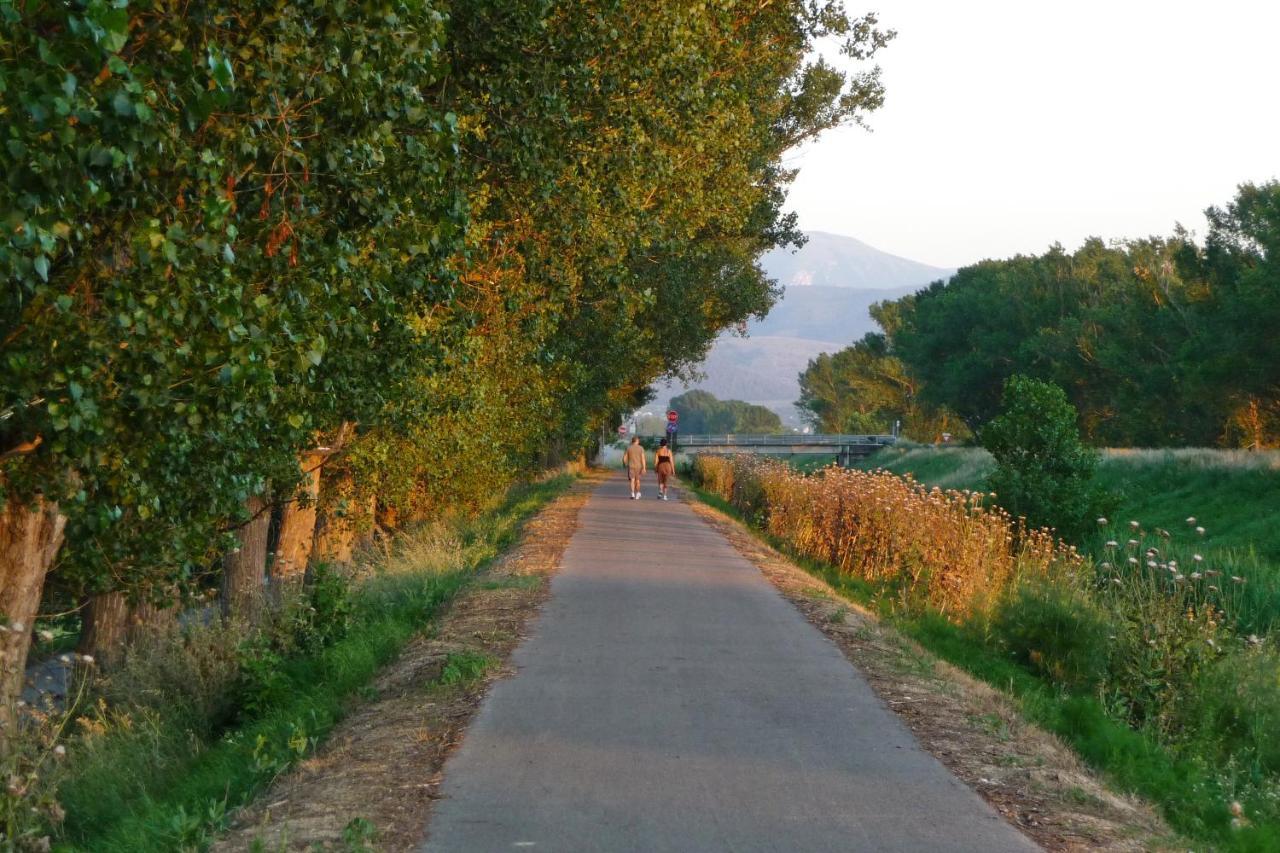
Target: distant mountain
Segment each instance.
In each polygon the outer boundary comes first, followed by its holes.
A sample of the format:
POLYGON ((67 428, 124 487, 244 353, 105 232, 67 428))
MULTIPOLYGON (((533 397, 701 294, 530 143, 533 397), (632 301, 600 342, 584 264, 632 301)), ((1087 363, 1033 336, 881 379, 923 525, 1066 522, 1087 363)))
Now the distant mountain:
POLYGON ((870 306, 877 302, 895 300, 919 290, 920 285, 886 289, 861 289, 825 286, 809 286, 789 287, 766 317, 749 325, 750 340, 771 336, 836 343, 838 349, 878 328, 869 313, 870 306))
POLYGON ((707 379, 690 385, 658 386, 655 390, 660 403, 693 387, 705 389, 721 399, 738 399, 770 407, 789 425, 797 425, 800 419, 793 405, 799 395, 798 376, 819 353, 837 351, 876 328, 868 309, 874 302, 897 299, 940 279, 949 279, 955 270, 934 267, 882 252, 854 238, 819 232, 808 232, 809 241, 798 252, 774 251, 761 257, 762 268, 785 287, 783 296, 765 319, 749 323, 747 339, 725 334, 715 344, 701 368, 707 379))
POLYGON ((886 290, 907 287, 918 289, 936 280, 949 278, 956 270, 931 266, 884 252, 854 238, 822 232, 806 232, 807 242, 799 251, 775 250, 765 254, 759 262, 766 272, 789 290, 801 287, 831 287, 886 290))
POLYGON ((785 337, 768 336, 745 338, 723 335, 715 344, 700 369, 706 376, 705 380, 689 384, 658 388, 657 400, 664 401, 694 387, 708 391, 721 400, 737 399, 768 406, 780 414, 795 401, 798 394, 797 376, 817 354, 839 350, 842 344, 785 337))

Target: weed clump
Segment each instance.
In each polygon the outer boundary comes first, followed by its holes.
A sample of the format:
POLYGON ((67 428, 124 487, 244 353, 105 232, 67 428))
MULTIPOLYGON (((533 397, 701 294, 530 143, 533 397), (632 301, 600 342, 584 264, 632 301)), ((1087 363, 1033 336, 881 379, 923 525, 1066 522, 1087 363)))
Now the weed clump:
POLYGON ((1093 691, 1106 680, 1111 639, 1116 630, 1112 614, 1095 602, 1076 585, 1043 580, 1018 585, 1000 607, 993 621, 993 634, 1010 655, 1026 668, 1072 691, 1093 691))

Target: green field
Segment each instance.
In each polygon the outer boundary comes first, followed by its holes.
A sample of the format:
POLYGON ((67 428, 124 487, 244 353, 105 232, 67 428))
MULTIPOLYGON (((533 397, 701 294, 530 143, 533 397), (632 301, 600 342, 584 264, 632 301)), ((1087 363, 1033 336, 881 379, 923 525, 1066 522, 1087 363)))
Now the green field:
MULTIPOLYGON (((1172 542, 1187 554, 1200 553, 1208 564, 1249 580, 1243 593, 1249 630, 1264 631, 1280 619, 1280 489, 1280 453, 1200 449, 1160 450, 1114 449, 1104 451, 1095 477, 1117 500, 1110 528, 1080 544, 1101 559, 1108 537, 1122 537, 1116 530, 1135 520, 1146 530, 1166 529, 1172 533, 1172 542), (1196 525, 1206 528, 1203 537, 1194 532, 1196 525)), ((911 446, 884 449, 859 466, 911 475, 923 484, 956 489, 980 489, 994 462, 982 448, 911 446)))

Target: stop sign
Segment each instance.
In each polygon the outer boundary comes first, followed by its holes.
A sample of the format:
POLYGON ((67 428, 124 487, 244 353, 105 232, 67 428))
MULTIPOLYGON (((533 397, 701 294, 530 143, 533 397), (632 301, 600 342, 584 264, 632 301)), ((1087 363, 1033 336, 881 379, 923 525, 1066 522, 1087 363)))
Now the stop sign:
POLYGON ((674 423, 678 421, 678 414, 675 410, 671 410, 667 412, 667 421, 674 423))

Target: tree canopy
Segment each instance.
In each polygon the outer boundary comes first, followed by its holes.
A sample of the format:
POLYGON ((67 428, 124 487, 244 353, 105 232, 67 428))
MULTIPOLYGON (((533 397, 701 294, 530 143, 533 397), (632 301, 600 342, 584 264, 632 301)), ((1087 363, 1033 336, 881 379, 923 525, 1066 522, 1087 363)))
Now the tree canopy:
POLYGON ((247 520, 307 500, 308 468, 322 463, 320 519, 365 528, 481 502, 519 476, 576 453, 659 376, 684 371, 701 359, 720 329, 767 311, 777 294, 754 261, 764 250, 801 239, 782 203, 790 178, 782 153, 827 128, 860 120, 884 98, 873 56, 892 35, 834 2, 708 3, 463 0, 454 3, 243 0, 197 7, 160 0, 0 1, 1 269, 6 279, 0 310, 0 479, 6 502, 54 501, 69 521, 49 587, 67 603, 107 590, 164 597, 212 583, 222 555, 247 520), (839 45, 861 70, 847 74, 814 57, 817 42, 839 45))
POLYGON ((885 331, 815 364, 802 376, 803 404, 819 421, 866 418, 881 422, 906 410, 905 392, 915 404, 932 413, 954 412, 976 431, 998 413, 1004 384, 1014 373, 1055 383, 1065 390, 1089 442, 1121 446, 1275 446, 1280 443, 1280 308, 1280 183, 1241 186, 1231 205, 1208 209, 1210 228, 1202 245, 1180 230, 1171 235, 1109 244, 1093 238, 1072 253, 1057 245, 1044 254, 978 263, 909 297, 879 308, 876 316, 885 331))

